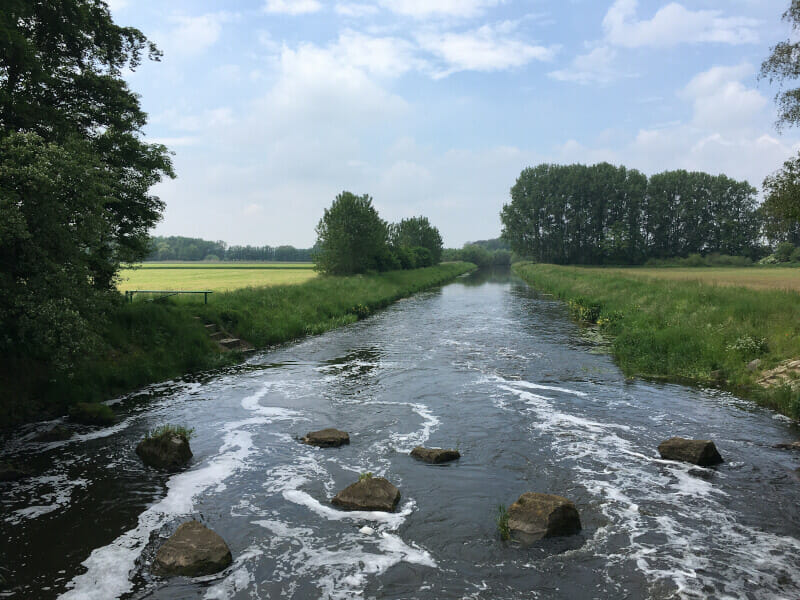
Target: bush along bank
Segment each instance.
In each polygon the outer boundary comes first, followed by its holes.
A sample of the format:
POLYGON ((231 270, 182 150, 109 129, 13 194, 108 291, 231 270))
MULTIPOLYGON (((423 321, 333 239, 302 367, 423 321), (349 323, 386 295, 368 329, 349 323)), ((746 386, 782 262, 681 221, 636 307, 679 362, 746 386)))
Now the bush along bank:
POLYGON ((580 268, 527 263, 520 263, 512 267, 514 272, 538 290, 551 293, 568 303, 574 318, 586 324, 595 324, 609 336, 614 357, 626 376, 718 387, 751 399, 793 418, 800 418, 800 369, 795 361, 800 357, 800 295, 793 292, 715 286, 693 281, 673 281, 628 277, 618 273, 605 273, 580 268))
POLYGON ((246 289, 214 294, 208 305, 177 300, 172 301, 120 303, 103 320, 101 338, 96 351, 86 357, 69 372, 55 375, 42 364, 0 364, 0 427, 7 427, 21 422, 61 415, 79 403, 106 400, 149 384, 234 363, 243 357, 240 352, 224 352, 207 334, 205 325, 212 323, 258 349, 330 330, 362 319, 399 299, 447 282, 475 268, 471 263, 457 262, 420 269, 341 277, 322 276, 301 284, 246 289))

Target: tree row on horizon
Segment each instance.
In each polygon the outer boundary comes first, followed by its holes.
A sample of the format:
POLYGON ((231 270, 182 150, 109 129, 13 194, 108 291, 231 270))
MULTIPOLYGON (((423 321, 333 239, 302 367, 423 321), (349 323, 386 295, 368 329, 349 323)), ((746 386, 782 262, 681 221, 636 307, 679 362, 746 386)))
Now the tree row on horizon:
POLYGON ((668 171, 648 177, 637 170, 605 163, 590 165, 568 165, 544 164, 523 170, 511 190, 511 200, 501 211, 503 235, 517 254, 542 262, 561 264, 640 264, 650 259, 684 257, 693 254, 718 254, 755 257, 761 252, 766 236, 773 236, 775 242, 786 241, 791 231, 767 227, 768 220, 757 199, 757 190, 745 181, 737 181, 727 176, 681 170, 668 171))

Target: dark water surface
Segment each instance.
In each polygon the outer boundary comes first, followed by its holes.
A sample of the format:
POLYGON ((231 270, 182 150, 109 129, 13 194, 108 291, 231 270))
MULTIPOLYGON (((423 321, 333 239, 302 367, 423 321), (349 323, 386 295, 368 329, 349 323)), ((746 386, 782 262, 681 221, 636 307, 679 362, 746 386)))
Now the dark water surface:
POLYGON ((723 393, 625 380, 608 356, 599 353, 561 304, 504 275, 476 274, 437 290, 401 302, 363 322, 256 356, 244 366, 193 381, 171 382, 125 398, 117 406, 124 420, 110 429, 82 429, 72 441, 43 444, 30 439, 54 423, 34 425, 4 443, 4 458, 23 462, 36 477, 0 487, 0 566, 17 586, 4 597, 44 600, 321 598, 451 599, 800 598, 800 456, 771 448, 774 443, 796 439, 798 430, 787 420, 723 393), (525 491, 555 493, 575 500, 585 526, 582 535, 523 548, 500 540, 494 520, 498 503, 508 505, 525 491), (153 577, 147 570, 158 544, 187 518, 199 519, 227 539, 235 564, 217 576, 197 579, 153 577), (165 475, 143 467, 133 450, 145 431, 165 422, 195 427, 192 465, 182 474, 165 475), (330 506, 330 497, 366 471, 387 477, 400 488, 403 498, 396 514, 343 513, 330 506), (713 471, 657 460, 657 443, 674 435, 715 439, 726 463, 713 471), (295 437, 331 425, 350 431, 351 446, 323 451, 296 443, 295 437), (445 467, 414 462, 407 454, 417 444, 460 448, 462 459, 445 467), (375 533, 359 532, 367 524, 375 533))

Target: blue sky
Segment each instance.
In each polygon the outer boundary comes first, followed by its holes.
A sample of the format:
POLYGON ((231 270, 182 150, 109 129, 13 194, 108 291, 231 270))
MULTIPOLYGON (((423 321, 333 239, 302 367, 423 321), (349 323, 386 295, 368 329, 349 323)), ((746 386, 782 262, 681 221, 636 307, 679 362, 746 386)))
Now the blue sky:
POLYGON ((680 3, 657 0, 229 0, 110 0, 116 22, 141 28, 164 52, 163 62, 146 64, 126 76, 150 116, 146 137, 171 147, 178 177, 155 188, 168 205, 157 234, 195 236, 235 243, 311 246, 321 214, 340 190, 371 194, 382 216, 389 221, 422 214, 438 226, 448 247, 500 234, 499 211, 522 168, 536 164, 608 161, 651 173, 680 168, 722 173, 755 185, 800 148, 797 131, 775 132, 774 89, 755 75, 773 44, 789 35, 788 26, 779 19, 789 0, 699 0, 680 3))

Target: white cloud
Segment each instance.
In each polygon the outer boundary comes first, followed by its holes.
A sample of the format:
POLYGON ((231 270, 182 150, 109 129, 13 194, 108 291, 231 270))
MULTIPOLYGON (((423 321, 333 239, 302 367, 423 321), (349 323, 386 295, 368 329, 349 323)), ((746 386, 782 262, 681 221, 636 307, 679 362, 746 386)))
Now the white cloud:
POLYGON ((114 12, 124 9, 129 5, 129 0, 106 0, 107 5, 108 4, 111 11, 114 12))
POLYGON ((322 9, 322 4, 317 0, 266 0, 263 8, 264 12, 275 14, 299 15, 317 12, 322 9))
POLYGON ((175 25, 168 33, 155 34, 159 41, 159 46, 164 50, 166 59, 174 57, 189 57, 201 54, 219 40, 223 24, 235 19, 236 15, 225 12, 219 12, 196 16, 173 15, 167 19, 175 25))
POLYGON ((758 122, 758 118, 768 104, 768 100, 758 90, 746 87, 740 79, 754 75, 754 69, 748 64, 729 67, 714 67, 695 76, 680 93, 681 97, 693 102, 693 124, 698 127, 720 131, 728 133, 737 130, 751 127, 758 122))
POLYGON ((509 23, 496 26, 485 25, 475 30, 462 33, 447 32, 434 34, 427 33, 418 35, 418 42, 423 49, 439 57, 446 65, 445 69, 437 73, 435 77, 444 77, 455 72, 466 70, 485 71, 498 71, 523 66, 534 60, 541 61, 551 60, 555 53, 556 48, 529 44, 527 42, 509 37, 509 23))
POLYGON ((420 19, 432 17, 458 17, 467 18, 481 15, 488 8, 501 4, 504 0, 380 0, 380 4, 386 8, 398 14, 420 19))
POLYGON ((416 56, 416 48, 409 42, 400 38, 388 37, 373 37, 351 31, 346 31, 341 34, 337 43, 331 50, 342 64, 362 68, 373 74, 384 76, 396 77, 412 69, 424 67, 424 62, 416 56))
POLYGON ((568 81, 583 84, 597 83, 606 84, 621 78, 635 76, 630 73, 624 73, 614 66, 617 55, 617 51, 607 46, 599 46, 586 54, 575 57, 570 66, 565 69, 553 71, 548 74, 553 80, 568 81))
POLYGON ((651 173, 672 169, 702 170, 713 173, 724 173, 736 179, 745 179, 758 188, 763 178, 797 150, 796 145, 779 139, 769 133, 773 119, 768 100, 755 89, 747 87, 743 81, 754 73, 752 67, 745 64, 736 66, 717 66, 696 75, 678 94, 678 98, 688 103, 691 108, 691 119, 687 122, 670 123, 641 128, 632 139, 614 146, 590 146, 572 139, 556 149, 556 160, 592 162, 607 160, 651 173))
POLYGON ((375 14, 380 11, 377 6, 359 3, 337 3, 334 10, 339 14, 346 17, 360 18, 375 14))
POLYGON ((677 3, 673 2, 659 9, 651 20, 638 20, 637 15, 638 0, 616 0, 609 9, 603 21, 606 40, 614 45, 632 48, 646 46, 663 47, 686 43, 711 42, 729 44, 740 44, 757 42, 758 38, 755 29, 758 24, 757 20, 738 17, 723 17, 720 10, 704 10, 692 11, 677 3))

